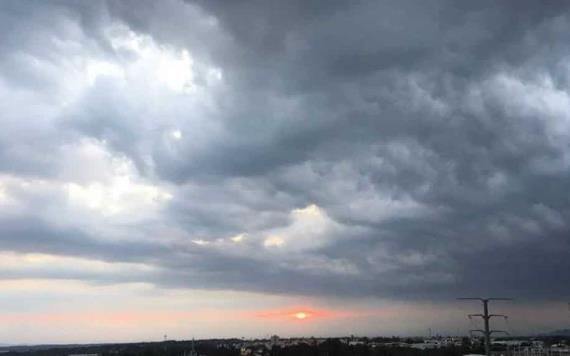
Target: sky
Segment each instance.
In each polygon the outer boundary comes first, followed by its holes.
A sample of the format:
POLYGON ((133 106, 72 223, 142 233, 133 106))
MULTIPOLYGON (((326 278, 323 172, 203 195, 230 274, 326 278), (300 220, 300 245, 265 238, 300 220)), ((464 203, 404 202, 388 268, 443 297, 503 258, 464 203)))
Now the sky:
POLYGON ((492 311, 510 314, 510 322, 496 321, 496 327, 519 333, 537 333, 570 325, 570 194, 570 2, 562 1, 379 0, 317 0, 4 1, 0 4, 0 343, 136 341, 222 337, 377 335, 427 335, 429 327, 436 333, 462 334, 474 326, 464 315, 480 311, 477 302, 457 302, 456 297, 513 297, 516 301, 492 303, 492 311))

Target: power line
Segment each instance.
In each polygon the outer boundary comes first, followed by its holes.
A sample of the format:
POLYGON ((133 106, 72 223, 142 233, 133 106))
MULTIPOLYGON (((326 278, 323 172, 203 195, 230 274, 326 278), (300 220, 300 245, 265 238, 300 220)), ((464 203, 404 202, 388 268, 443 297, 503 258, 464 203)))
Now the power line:
POLYGON ((458 300, 478 300, 482 302, 483 306, 483 314, 470 314, 467 316, 471 319, 473 317, 481 317, 484 322, 484 329, 474 329, 470 330, 470 333, 475 332, 479 332, 483 333, 485 341, 485 355, 490 356, 490 342, 491 334, 496 333, 506 333, 508 336, 508 332, 503 330, 490 330, 489 322, 491 318, 496 317, 502 317, 508 319, 507 315, 499 314, 489 314, 488 302, 493 301, 511 301, 513 298, 490 298, 468 297, 464 297, 462 298, 458 298, 458 300))

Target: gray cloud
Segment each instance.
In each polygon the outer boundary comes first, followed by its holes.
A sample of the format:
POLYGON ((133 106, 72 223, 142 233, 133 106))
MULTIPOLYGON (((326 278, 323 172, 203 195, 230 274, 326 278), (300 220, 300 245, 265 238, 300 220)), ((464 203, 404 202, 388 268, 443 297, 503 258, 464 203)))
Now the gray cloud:
POLYGON ((6 2, 1 5, 2 33, 0 67, 0 90, 10 100, 2 104, 4 133, 0 133, 0 172, 12 179, 41 179, 63 184, 76 183, 63 168, 87 169, 91 161, 66 163, 65 152, 84 140, 94 141, 116 159, 132 163, 138 179, 146 184, 170 189, 172 196, 153 216, 132 223, 110 220, 102 231, 92 230, 101 220, 87 212, 60 231, 61 217, 40 207, 57 205, 70 210, 64 193, 46 196, 43 204, 36 204, 38 196, 16 196, 27 212, 0 222, 2 250, 48 253, 156 266, 155 273, 126 275, 118 280, 142 280, 165 286, 251 290, 279 293, 406 298, 454 297, 460 294, 501 294, 541 299, 565 298, 563 271, 568 270, 570 201, 566 193, 570 170, 570 109, 567 34, 568 7, 565 3, 436 1, 432 2, 254 1, 123 2, 65 3, 6 2), (179 56, 186 49, 193 59, 193 86, 189 92, 171 92, 155 83, 136 48, 118 47, 112 31, 133 35, 147 50, 179 56), (124 82, 105 72, 87 86, 79 82, 87 61, 136 67, 124 82), (318 223, 295 215, 294 210, 315 204, 322 210, 318 223), (286 240, 283 247, 263 246, 266 238, 277 234, 286 240), (241 244, 230 241, 237 234, 248 234, 241 244), (129 244, 120 242, 119 235, 129 235, 129 244), (220 83, 210 78, 220 71, 220 83), (180 133, 177 139, 168 136, 175 130, 180 133))

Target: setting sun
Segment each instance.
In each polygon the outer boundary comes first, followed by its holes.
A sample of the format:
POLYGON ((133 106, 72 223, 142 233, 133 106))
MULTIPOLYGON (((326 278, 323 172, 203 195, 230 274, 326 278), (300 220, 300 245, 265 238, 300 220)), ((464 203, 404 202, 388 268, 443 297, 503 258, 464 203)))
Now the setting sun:
POLYGON ((294 317, 297 319, 302 320, 306 319, 309 315, 307 313, 303 312, 299 312, 295 314, 294 313, 294 317))
POLYGON ((316 321, 325 318, 335 318, 348 315, 346 312, 336 311, 337 310, 318 309, 307 307, 298 306, 290 308, 268 310, 255 313, 255 317, 286 320, 295 321, 302 321, 307 320, 316 321))

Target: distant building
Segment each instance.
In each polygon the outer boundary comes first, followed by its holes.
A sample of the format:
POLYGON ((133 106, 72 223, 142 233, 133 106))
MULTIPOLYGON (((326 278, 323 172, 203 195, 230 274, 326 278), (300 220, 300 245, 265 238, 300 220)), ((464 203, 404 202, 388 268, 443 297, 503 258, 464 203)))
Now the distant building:
POLYGON ((436 343, 415 343, 410 345, 411 348, 422 350, 431 349, 435 349, 440 347, 440 345, 436 343))

